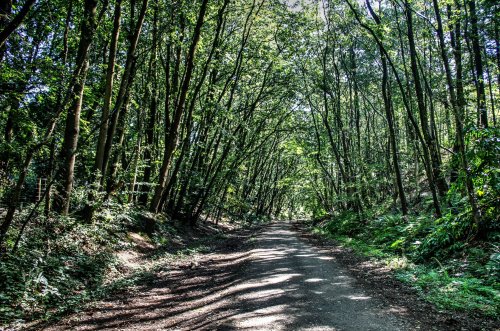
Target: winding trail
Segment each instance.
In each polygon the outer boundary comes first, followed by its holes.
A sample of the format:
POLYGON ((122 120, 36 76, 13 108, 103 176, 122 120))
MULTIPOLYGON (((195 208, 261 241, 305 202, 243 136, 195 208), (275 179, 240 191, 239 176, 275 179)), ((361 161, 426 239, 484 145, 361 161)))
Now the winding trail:
POLYGON ((406 317, 404 308, 388 305, 378 298, 369 295, 344 267, 331 256, 326 249, 315 247, 299 237, 290 223, 279 222, 269 225, 252 239, 252 249, 206 255, 196 266, 183 266, 162 272, 153 283, 119 297, 101 303, 87 312, 74 315, 57 325, 46 328, 50 330, 218 330, 416 330, 419 323, 406 317))

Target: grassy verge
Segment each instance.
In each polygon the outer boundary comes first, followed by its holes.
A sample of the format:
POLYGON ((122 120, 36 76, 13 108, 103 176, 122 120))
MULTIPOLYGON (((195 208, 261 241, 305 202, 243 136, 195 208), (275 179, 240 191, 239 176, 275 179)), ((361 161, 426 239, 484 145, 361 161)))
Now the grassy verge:
MULTIPOLYGON (((181 264, 196 260, 198 255, 212 252, 229 238, 217 228, 208 224, 200 224, 198 229, 182 226, 158 215, 154 216, 155 227, 154 232, 148 236, 143 229, 153 216, 132 207, 117 206, 102 211, 92 223, 84 223, 76 218, 62 217, 51 219, 42 219, 28 226, 16 252, 4 254, 0 260, 0 329, 4 326, 12 327, 36 320, 54 320, 65 314, 82 310, 91 302, 105 298, 115 293, 146 285, 159 272, 168 270, 174 264, 181 264), (42 225, 46 230, 40 231, 42 225)), ((230 228, 240 228, 245 224, 238 224, 230 228)))
POLYGON ((431 215, 406 217, 396 214, 373 214, 356 215, 352 213, 344 213, 312 228, 314 233, 333 239, 343 246, 348 247, 358 254, 384 263, 393 270, 397 278, 413 287, 427 300, 435 304, 439 309, 465 311, 473 314, 496 319, 500 318, 500 257, 498 243, 499 234, 493 231, 481 240, 473 239, 461 230, 465 228, 460 219, 449 217, 433 220, 431 215))

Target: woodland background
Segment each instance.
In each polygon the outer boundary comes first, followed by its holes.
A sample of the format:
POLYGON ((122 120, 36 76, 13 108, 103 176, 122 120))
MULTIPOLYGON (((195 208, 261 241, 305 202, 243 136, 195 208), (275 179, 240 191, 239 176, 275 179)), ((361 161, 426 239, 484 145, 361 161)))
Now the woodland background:
POLYGON ((498 317, 499 298, 500 132, 498 127, 500 82, 500 5, 494 0, 326 0, 292 4, 276 0, 86 0, 82 1, 8 0, 0 3, 0 255, 0 312, 3 321, 52 315, 54 307, 72 309, 98 295, 115 260, 114 252, 125 244, 129 231, 141 232, 158 247, 169 246, 169 236, 180 226, 195 227, 204 222, 235 222, 243 224, 279 218, 313 218, 315 230, 375 257, 393 262, 400 278, 417 286, 428 299, 443 307, 498 317))

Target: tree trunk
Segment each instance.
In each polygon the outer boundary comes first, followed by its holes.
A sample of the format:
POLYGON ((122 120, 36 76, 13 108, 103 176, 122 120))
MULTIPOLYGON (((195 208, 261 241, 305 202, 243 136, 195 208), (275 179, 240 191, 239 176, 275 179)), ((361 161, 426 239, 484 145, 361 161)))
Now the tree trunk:
POLYGON ((7 24, 7 19, 11 12, 12 8, 12 0, 3 0, 0 6, 0 28, 3 28, 0 32, 0 63, 3 59, 3 56, 5 52, 5 44, 10 35, 21 25, 24 19, 36 1, 37 0, 26 0, 21 9, 15 17, 7 24))
POLYGON ((476 76, 476 81, 477 103, 479 122, 480 127, 487 128, 488 126, 488 119, 486 105, 486 100, 484 80, 482 57, 481 56, 481 49, 478 28, 478 18, 477 16, 475 0, 466 0, 469 7, 469 12, 471 28, 472 49, 473 53, 474 61, 474 65, 476 76))
MULTIPOLYGON (((157 39, 158 29, 157 25, 158 17, 158 4, 155 4, 153 23, 152 42, 152 47, 150 61, 148 71, 148 76, 152 84, 151 92, 147 87, 147 93, 149 98, 145 99, 150 101, 149 114, 149 120, 145 131, 145 140, 144 157, 143 157, 145 165, 143 179, 143 183, 149 188, 149 184, 151 177, 153 163, 152 156, 152 152, 154 140, 154 132, 157 114, 158 99, 157 82, 157 77, 156 73, 157 69, 157 39)), ((146 206, 148 199, 149 191, 142 190, 138 200, 141 205, 146 206)))
POLYGON ((86 76, 88 68, 88 53, 96 28, 96 10, 98 1, 94 0, 85 0, 84 11, 84 16, 82 24, 80 41, 77 54, 76 67, 73 78, 75 82, 71 94, 71 104, 67 114, 62 153, 61 153, 64 161, 64 165, 62 169, 62 182, 60 188, 60 195, 58 203, 56 206, 58 211, 64 215, 68 214, 70 205, 71 192, 73 187, 74 175, 74 169, 76 157, 76 151, 79 135, 79 126, 86 76))
MULTIPOLYGON (((398 191, 403 215, 407 215, 408 211, 407 203, 402 181, 401 171, 400 168, 394 127, 393 112, 391 104, 391 97, 388 88, 388 78, 387 61, 383 51, 379 48, 382 66, 382 90, 384 106, 389 129, 389 133, 391 152, 398 191)), ((368 0, 365 1, 369 10, 377 25, 382 24, 377 14, 373 10, 368 0)))
POLYGON ((115 66, 116 53, 118 45, 120 30, 121 8, 121 0, 116 0, 114 11, 114 16, 113 29, 110 46, 108 60, 103 108, 101 118, 96 154, 94 170, 99 172, 101 176, 105 175, 103 172, 104 153, 107 134, 108 130, 109 120, 113 89, 115 66))
POLYGON ((160 170, 158 184, 155 190, 153 198, 150 207, 150 211, 156 213, 158 209, 162 195, 167 183, 167 175, 171 160, 171 158, 176 146, 178 138, 178 131, 182 115, 183 115, 185 103, 194 67, 194 58, 195 52, 201 33, 201 28, 203 24, 208 1, 209 0, 203 0, 199 12, 195 29, 194 30, 192 40, 186 60, 186 65, 185 74, 178 100, 179 100, 177 105, 165 144, 165 148, 162 165, 160 170))
MULTIPOLYGON (((143 0, 139 17, 134 27, 132 22, 131 24, 131 28, 129 36, 130 44, 127 53, 125 68, 111 118, 107 132, 107 136, 104 148, 102 164, 102 171, 103 177, 106 176, 110 158, 114 138, 119 120, 121 110, 124 109, 124 105, 126 98, 126 94, 129 89, 129 85, 132 84, 134 76, 133 71, 136 60, 136 50, 147 8, 148 0, 143 0)), ((132 5, 130 10, 134 10, 133 5, 132 5)), ((132 17, 135 16, 131 14, 132 17)))
POLYGON ((424 97, 417 60, 417 55, 414 37, 413 24, 413 13, 407 0, 405 3, 405 12, 407 20, 407 26, 409 49, 411 68, 417 101, 417 105, 420 117, 421 126, 424 139, 429 152, 431 164, 427 165, 432 169, 434 180, 440 196, 445 196, 448 190, 447 185, 440 168, 439 153, 435 137, 432 133, 429 127, 429 122, 428 113, 424 101, 424 97))
POLYGON ((444 66, 448 91, 450 96, 450 100, 454 114, 456 127, 456 135, 458 146, 459 158, 461 162, 462 170, 465 174, 466 193, 473 212, 473 216, 474 220, 479 227, 481 220, 480 212, 478 205, 473 183, 470 174, 468 162, 466 157, 465 142, 463 134, 462 109, 461 110, 462 104, 458 102, 454 86, 444 39, 444 35, 441 16, 439 6, 437 0, 433 0, 434 11, 435 13, 438 26, 437 32, 439 40, 440 51, 444 66))
POLYGON ((389 54, 382 43, 377 34, 370 26, 364 23, 356 9, 353 6, 349 0, 345 0, 359 24, 366 30, 367 30, 374 39, 379 47, 383 52, 386 57, 387 61, 391 68, 400 91, 402 100, 408 117, 418 141, 423 146, 423 151, 424 167, 427 178, 433 199, 433 203, 436 215, 440 218, 441 214, 440 205, 433 177, 433 173, 431 167, 429 166, 431 163, 428 149, 426 147, 425 141, 421 133, 418 125, 411 108, 410 103, 406 95, 406 91, 404 87, 398 71, 389 54))

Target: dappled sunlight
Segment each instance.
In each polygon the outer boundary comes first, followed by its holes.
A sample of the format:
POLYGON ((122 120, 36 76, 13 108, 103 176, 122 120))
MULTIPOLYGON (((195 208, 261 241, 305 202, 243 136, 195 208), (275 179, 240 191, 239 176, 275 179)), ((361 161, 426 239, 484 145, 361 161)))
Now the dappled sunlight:
POLYGON ((388 308, 383 310, 384 313, 393 314, 403 315, 407 315, 408 313, 408 309, 404 307, 398 306, 392 306, 388 308))
POLYGON ((228 253, 210 258, 209 263, 201 264, 198 268, 172 270, 156 280, 150 289, 139 289, 129 300, 104 302, 96 312, 90 315, 80 315, 71 321, 73 330, 99 330, 111 328, 133 330, 145 330, 144 325, 149 330, 170 329, 190 330, 194 329, 249 330, 361 330, 368 324, 372 330, 402 330, 384 316, 392 315, 402 315, 406 312, 398 307, 384 308, 374 299, 355 288, 356 281, 345 273, 327 252, 319 250, 300 240, 289 230, 289 225, 273 224, 256 238, 254 248, 245 253, 228 253))
POLYGON ((315 294, 320 295, 324 294, 324 292, 320 291, 310 291, 315 294))
POLYGON ((325 281, 325 279, 317 278, 310 278, 303 281, 308 282, 310 282, 311 283, 325 281))
POLYGON ((347 299, 354 300, 368 300, 372 298, 368 296, 358 295, 350 295, 345 297, 349 298, 347 299))
POLYGON ((498 279, 500 194, 500 0, 129 0, 3 0, 0 5, 0 331, 69 316, 54 329, 73 330, 293 330, 401 330, 415 318, 423 328, 459 329, 487 328, 500 318, 498 279), (427 313, 448 315, 438 327, 427 313))
POLYGON ((340 276, 336 276, 333 278, 340 279, 346 279, 350 277, 343 275, 338 275, 340 276))
POLYGON ((317 257, 318 259, 326 261, 330 261, 334 259, 333 258, 328 256, 321 256, 317 257))
POLYGON ((275 284, 288 281, 294 277, 298 277, 303 275, 299 274, 293 273, 295 274, 279 274, 272 276, 268 279, 266 279, 262 282, 265 284, 275 284))
POLYGON ((290 317, 286 313, 288 306, 286 305, 276 305, 263 308, 250 312, 235 316, 239 321, 236 326, 244 328, 254 328, 265 327, 268 325, 275 323, 279 321, 284 321, 290 317))
POLYGON ((255 299, 260 300, 270 298, 277 295, 281 295, 285 293, 285 290, 281 289, 271 289, 267 290, 255 291, 254 292, 247 294, 241 295, 246 299, 255 299))
MULTIPOLYGON (((355 321, 376 320, 371 322, 375 327, 387 323, 366 309, 376 309, 370 303, 372 298, 353 289, 354 280, 337 268, 333 257, 327 255, 326 251, 316 249, 297 239, 292 231, 283 230, 283 226, 273 225, 255 241, 258 248, 252 250, 250 262, 246 272, 255 276, 253 278, 234 286, 235 299, 241 312, 230 317, 230 325, 237 329, 266 330, 286 330, 290 329, 313 330, 326 330, 347 329, 361 329, 351 327, 359 322, 355 321), (358 316, 354 320, 351 315, 351 311, 356 311, 358 316)), ((383 316, 383 312, 377 308, 377 315, 383 316)), ((390 330, 382 326, 381 330, 390 330)))

